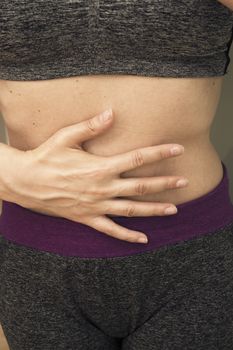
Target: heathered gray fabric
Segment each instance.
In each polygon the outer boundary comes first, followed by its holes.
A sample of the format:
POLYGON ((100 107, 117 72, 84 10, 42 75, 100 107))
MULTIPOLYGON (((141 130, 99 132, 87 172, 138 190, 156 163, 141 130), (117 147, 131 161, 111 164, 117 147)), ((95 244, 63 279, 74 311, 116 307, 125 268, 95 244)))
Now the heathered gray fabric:
POLYGON ((0 11, 0 79, 19 80, 30 80, 49 79, 81 75, 96 74, 129 74, 151 76, 178 77, 199 77, 225 75, 230 61, 228 53, 232 41, 233 13, 229 8, 215 0, 104 0, 26 0, 22 1, 14 0, 1 0, 0 11))
POLYGON ((166 246, 156 250, 123 257, 97 258, 65 257, 52 253, 40 251, 15 244, 0 236, 0 320, 11 350, 184 350, 233 350, 233 222, 220 229, 200 237, 166 246))

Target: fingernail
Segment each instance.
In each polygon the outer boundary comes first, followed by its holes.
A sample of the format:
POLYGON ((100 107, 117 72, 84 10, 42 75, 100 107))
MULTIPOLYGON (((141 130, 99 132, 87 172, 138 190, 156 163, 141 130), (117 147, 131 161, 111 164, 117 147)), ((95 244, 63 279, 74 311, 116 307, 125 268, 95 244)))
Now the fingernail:
POLYGON ((138 238, 138 242, 141 243, 148 243, 148 239, 146 237, 142 236, 138 238))
POLYGON ((171 207, 166 208, 164 212, 166 213, 164 214, 173 214, 177 213, 177 208, 175 207, 169 206, 171 207))
POLYGON ((183 147, 175 146, 176 147, 172 147, 170 150, 171 154, 173 155, 177 155, 183 152, 184 148, 183 147))
POLYGON ((181 187, 187 185, 189 181, 186 179, 181 179, 177 181, 176 185, 177 187, 181 187))
POLYGON ((110 120, 112 116, 112 109, 109 109, 105 111, 100 115, 100 118, 102 122, 106 122, 110 120))

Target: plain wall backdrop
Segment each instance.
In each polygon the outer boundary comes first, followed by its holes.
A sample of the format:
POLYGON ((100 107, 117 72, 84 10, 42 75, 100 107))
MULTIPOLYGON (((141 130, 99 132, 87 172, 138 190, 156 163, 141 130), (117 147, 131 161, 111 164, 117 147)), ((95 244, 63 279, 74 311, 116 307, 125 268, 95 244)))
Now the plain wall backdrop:
MULTIPOLYGON (((230 54, 231 60, 228 70, 228 74, 224 76, 224 81, 220 100, 214 120, 212 125, 211 132, 210 136, 212 141, 215 146, 218 153, 223 161, 226 165, 229 173, 230 181, 230 191, 232 203, 233 203, 233 45, 232 45, 230 54)), ((0 115, 0 141, 6 143, 7 143, 5 129, 1 114, 0 115)))

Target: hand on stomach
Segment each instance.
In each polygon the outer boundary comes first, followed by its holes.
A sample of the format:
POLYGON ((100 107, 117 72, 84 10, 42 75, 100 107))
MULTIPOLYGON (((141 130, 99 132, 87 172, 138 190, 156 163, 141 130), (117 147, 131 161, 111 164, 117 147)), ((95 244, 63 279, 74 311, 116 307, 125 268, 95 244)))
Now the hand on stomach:
MULTIPOLYGON (((6 124, 10 145, 22 150, 33 150, 42 144, 58 130, 66 126, 84 121, 110 107, 113 109, 114 117, 112 125, 95 137, 82 143, 82 149, 91 154, 103 157, 111 157, 144 147, 169 144, 183 144, 185 152, 182 156, 152 161, 139 167, 131 169, 120 174, 121 178, 137 178, 169 176, 184 177, 189 180, 188 186, 181 188, 164 188, 161 182, 160 191, 152 191, 152 186, 148 186, 148 190, 138 195, 131 195, 130 200, 148 202, 155 202, 179 204, 198 197, 208 192, 218 184, 222 176, 221 160, 209 139, 209 131, 217 106, 220 94, 222 79, 218 78, 178 79, 170 78, 155 78, 128 76, 84 76, 64 79, 24 82, 0 81, 0 102, 4 119, 6 124)), ((135 212, 135 216, 143 216, 142 212, 135 212)), ((129 200, 129 196, 122 196, 118 198, 129 200)), ((146 215, 157 215, 152 213, 148 211, 146 215)))

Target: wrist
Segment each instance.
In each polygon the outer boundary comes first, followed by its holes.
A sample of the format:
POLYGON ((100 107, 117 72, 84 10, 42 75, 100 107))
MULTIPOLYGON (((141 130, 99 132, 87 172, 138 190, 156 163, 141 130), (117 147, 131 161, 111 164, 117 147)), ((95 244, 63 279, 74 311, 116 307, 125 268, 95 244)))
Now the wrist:
POLYGON ((14 202, 16 197, 16 176, 18 176, 20 171, 21 157, 25 155, 25 151, 22 151, 11 146, 7 144, 0 143, 0 200, 5 200, 9 201, 14 202))

